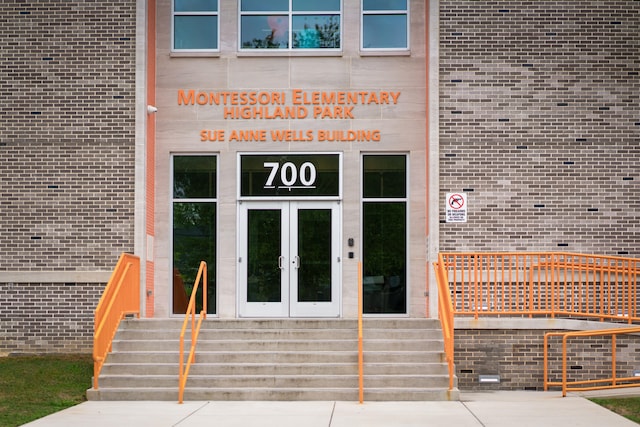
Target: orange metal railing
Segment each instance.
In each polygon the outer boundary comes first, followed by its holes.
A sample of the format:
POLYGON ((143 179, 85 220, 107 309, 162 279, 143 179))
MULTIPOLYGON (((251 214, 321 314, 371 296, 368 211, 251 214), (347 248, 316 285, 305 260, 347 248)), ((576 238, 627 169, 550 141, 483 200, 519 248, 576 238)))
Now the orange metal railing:
POLYGON ((445 357, 448 365, 449 377, 449 390, 453 389, 454 385, 454 376, 455 372, 454 357, 454 318, 453 307, 448 283, 446 265, 441 254, 439 254, 438 262, 434 264, 438 288, 438 313, 443 333, 445 357))
MULTIPOLYGON (((562 396, 565 397, 568 391, 585 391, 636 387, 640 386, 640 377, 617 377, 617 335, 640 334, 640 327, 625 328, 584 331, 558 332, 549 332, 544 335, 544 390, 546 391, 549 386, 562 386, 562 396), (611 376, 592 380, 576 380, 572 381, 568 380, 567 365, 568 354, 567 350, 569 338, 592 337, 601 337, 604 336, 611 336, 611 376), (548 352, 550 347, 549 342, 549 337, 562 337, 562 377, 561 381, 549 381, 549 359, 548 352)), ((604 352, 600 352, 600 357, 606 357, 604 352)))
POLYGON ((123 253, 115 267, 95 310, 94 323, 93 353, 94 367, 93 387, 98 390, 98 380, 101 369, 108 354, 111 350, 112 342, 121 321, 126 315, 140 315, 140 262, 139 257, 129 254, 123 253))
POLYGON ((364 370, 363 366, 364 362, 363 349, 363 301, 362 278, 362 263, 358 261, 358 361, 359 383, 359 403, 362 404, 364 400, 364 370))
POLYGON ((498 315, 517 316, 558 316, 588 318, 632 323, 639 320, 637 292, 640 260, 631 258, 563 253, 441 253, 441 260, 446 270, 447 286, 450 290, 454 314, 460 316, 494 316, 498 315))
MULTIPOLYGON (((450 371, 450 389, 453 385, 454 316, 471 316, 530 317, 539 316, 580 318, 629 323, 638 322, 638 278, 640 270, 640 259, 610 256, 589 255, 559 252, 549 253, 480 253, 440 253, 434 264, 438 288, 439 315, 443 330, 445 351, 450 371)), ((579 335, 571 333, 567 338, 579 335)))
POLYGON ((199 333, 202 323, 206 319, 207 305, 207 262, 201 261, 192 292, 180 335, 179 360, 179 390, 178 403, 183 404, 184 391, 190 368, 195 359, 195 352, 199 333), (196 298, 197 292, 201 279, 203 284, 202 291, 202 308, 197 325, 195 321, 196 309, 196 298), (191 325, 191 330, 190 351, 185 365, 184 350, 184 345, 186 329, 189 324, 191 325))

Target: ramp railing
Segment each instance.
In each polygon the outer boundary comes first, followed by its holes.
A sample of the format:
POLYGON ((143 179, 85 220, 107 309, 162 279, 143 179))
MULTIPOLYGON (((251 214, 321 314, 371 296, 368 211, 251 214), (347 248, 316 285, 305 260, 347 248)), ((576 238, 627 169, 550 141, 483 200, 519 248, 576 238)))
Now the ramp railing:
POLYGON ((638 321, 638 276, 640 269, 640 259, 609 256, 587 255, 567 253, 441 253, 441 260, 447 273, 440 278, 446 279, 455 316, 523 316, 530 317, 541 316, 582 318, 626 322, 630 324, 638 321))
POLYGON ((620 377, 618 373, 617 354, 617 339, 619 335, 635 335, 640 334, 640 327, 632 327, 628 328, 622 328, 586 331, 556 332, 549 332, 544 335, 544 390, 546 391, 551 386, 561 386, 563 398, 569 391, 586 391, 635 387, 640 386, 640 376, 624 376, 620 377), (611 347, 609 352, 601 351, 599 353, 600 358, 610 357, 610 373, 608 377, 601 373, 597 379, 582 380, 570 380, 568 376, 568 349, 569 345, 568 340, 571 338, 592 338, 595 337, 610 337, 610 341, 611 347), (562 337, 561 372, 561 381, 553 381, 549 380, 549 361, 550 337, 562 337))
MULTIPOLYGON (((454 365, 454 316, 493 317, 561 317, 627 323, 639 323, 638 278, 640 270, 640 259, 612 256, 589 255, 559 252, 521 253, 482 252, 466 253, 443 253, 439 254, 438 261, 434 263, 438 288, 439 315, 443 330, 445 351, 450 373, 450 389, 453 385, 454 365)), ((589 331, 592 335, 565 334, 563 340, 576 336, 596 336, 593 331, 589 331)), ((614 375, 612 383, 616 383, 614 375)))

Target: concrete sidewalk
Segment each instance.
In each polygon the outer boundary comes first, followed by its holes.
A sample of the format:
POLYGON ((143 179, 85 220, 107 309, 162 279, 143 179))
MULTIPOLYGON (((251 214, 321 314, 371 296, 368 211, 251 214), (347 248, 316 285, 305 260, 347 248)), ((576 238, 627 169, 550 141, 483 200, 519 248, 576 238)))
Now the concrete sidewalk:
POLYGON ((499 391, 479 393, 461 393, 461 401, 445 402, 366 402, 362 405, 355 402, 287 402, 247 401, 186 402, 182 404, 171 402, 128 401, 124 402, 94 401, 87 402, 27 424, 30 427, 76 427, 151 426, 155 427, 174 426, 182 427, 219 426, 338 427, 377 426, 516 427, 590 426, 596 427, 637 427, 637 424, 607 410, 581 396, 573 394, 563 398, 560 392, 523 392, 499 391))

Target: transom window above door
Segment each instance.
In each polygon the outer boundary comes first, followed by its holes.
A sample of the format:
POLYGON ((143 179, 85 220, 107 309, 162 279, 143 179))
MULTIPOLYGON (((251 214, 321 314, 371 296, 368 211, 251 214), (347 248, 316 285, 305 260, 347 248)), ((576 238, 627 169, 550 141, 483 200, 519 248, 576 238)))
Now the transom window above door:
POLYGON ((240 38, 239 42, 240 50, 259 50, 263 49, 292 50, 310 49, 341 50, 342 22, 341 0, 240 0, 240 38))

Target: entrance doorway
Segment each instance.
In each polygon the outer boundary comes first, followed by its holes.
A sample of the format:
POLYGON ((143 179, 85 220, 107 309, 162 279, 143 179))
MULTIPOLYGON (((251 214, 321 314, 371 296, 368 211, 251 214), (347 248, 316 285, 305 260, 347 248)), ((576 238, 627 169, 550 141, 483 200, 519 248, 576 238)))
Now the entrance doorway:
POLYGON ((340 313, 340 206, 338 201, 249 201, 240 203, 239 216, 239 255, 238 259, 239 313, 241 317, 338 317, 340 313))

